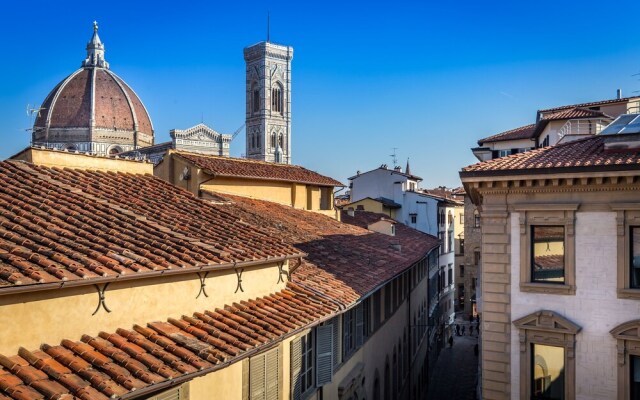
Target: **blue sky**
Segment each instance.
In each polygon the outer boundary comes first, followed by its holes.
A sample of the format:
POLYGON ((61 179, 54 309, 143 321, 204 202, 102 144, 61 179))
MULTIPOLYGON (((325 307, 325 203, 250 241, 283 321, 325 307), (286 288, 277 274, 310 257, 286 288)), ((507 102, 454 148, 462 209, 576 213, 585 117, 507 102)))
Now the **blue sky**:
MULTIPOLYGON (((92 29, 92 20, 98 20, 110 67, 138 93, 150 113, 158 141, 168 140, 170 128, 187 128, 203 120, 218 131, 230 134, 245 122, 243 47, 266 39, 266 14, 271 13, 271 41, 294 46, 292 69, 292 150, 294 162, 346 182, 350 175, 392 162, 390 155, 396 147, 400 166, 410 157, 412 172, 425 178, 422 187, 459 186, 457 171, 476 160, 469 150, 482 137, 533 122, 538 108, 613 98, 618 87, 626 96, 639 89, 640 55, 640 39, 633 16, 640 12, 640 2, 470 2, 411 2, 339 1, 305 2, 246 1, 114 2, 9 2, 3 5, 3 22, 0 26, 0 158, 7 158, 29 144, 31 123, 25 112, 26 104, 40 104, 53 86, 80 66, 92 29)), ((232 155, 238 156, 245 151, 244 137, 238 136, 232 144, 232 155)))

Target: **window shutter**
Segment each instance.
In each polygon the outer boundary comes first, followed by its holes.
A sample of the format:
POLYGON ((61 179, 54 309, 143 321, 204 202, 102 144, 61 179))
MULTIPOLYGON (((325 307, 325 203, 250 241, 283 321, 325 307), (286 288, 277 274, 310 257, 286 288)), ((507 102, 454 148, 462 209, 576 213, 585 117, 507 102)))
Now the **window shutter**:
POLYGON ((330 322, 325 323, 333 326, 333 336, 332 334, 333 342, 333 366, 337 366, 340 361, 340 346, 339 337, 340 339, 339 332, 339 317, 334 317, 330 322))
POLYGON ((299 377, 302 367, 301 363, 302 359, 302 349, 301 338, 297 338, 291 342, 291 359, 290 363, 291 369, 291 398, 294 400, 299 400, 301 397, 301 383, 299 377))
POLYGON ((250 400, 264 400, 265 396, 265 354, 261 354, 250 359, 250 400))
POLYGON ((334 332, 333 323, 316 327, 316 385, 319 387, 331 382, 333 373, 334 332))
POLYGON ((363 345, 363 340, 364 319, 363 312, 363 302, 356 307, 355 314, 355 318, 356 320, 355 327, 356 349, 363 345))
POLYGON ((173 388, 157 395, 149 398, 148 400, 188 400, 188 384, 183 384, 183 385, 173 388))
POLYGON ((266 397, 265 395, 266 400, 279 400, 279 373, 280 369, 279 362, 279 348, 274 349, 269 351, 265 355, 265 377, 266 385, 265 384, 266 397))
POLYGON ((250 388, 249 390, 250 379, 250 372, 249 359, 244 359, 242 362, 242 400, 250 400, 249 397, 250 388))

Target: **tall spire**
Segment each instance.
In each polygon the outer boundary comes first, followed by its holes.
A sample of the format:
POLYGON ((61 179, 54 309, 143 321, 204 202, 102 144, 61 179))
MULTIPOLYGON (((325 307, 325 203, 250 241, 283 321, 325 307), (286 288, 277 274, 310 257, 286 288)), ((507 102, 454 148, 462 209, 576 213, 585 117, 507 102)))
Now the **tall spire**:
POLYGON ((407 175, 411 175, 409 162, 409 158, 407 158, 407 162, 405 172, 407 175))
POLYGON ((86 48, 87 52, 87 57, 82 63, 82 67, 97 67, 109 69, 109 65, 104 58, 104 45, 101 41, 98 35, 98 25, 97 21, 93 21, 93 34, 90 41, 88 43, 86 48))

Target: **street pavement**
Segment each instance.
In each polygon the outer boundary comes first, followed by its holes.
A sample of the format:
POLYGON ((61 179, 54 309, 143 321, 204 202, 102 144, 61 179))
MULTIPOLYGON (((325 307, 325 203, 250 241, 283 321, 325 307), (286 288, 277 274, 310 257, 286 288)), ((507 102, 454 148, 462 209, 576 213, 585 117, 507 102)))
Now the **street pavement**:
POLYGON ((474 353, 474 346, 479 342, 475 331, 473 336, 468 336, 468 321, 467 323, 465 336, 454 336, 454 341, 452 349, 447 343, 445 348, 442 349, 434 367, 429 385, 427 397, 428 400, 476 400, 476 392, 478 365, 478 358, 474 353))

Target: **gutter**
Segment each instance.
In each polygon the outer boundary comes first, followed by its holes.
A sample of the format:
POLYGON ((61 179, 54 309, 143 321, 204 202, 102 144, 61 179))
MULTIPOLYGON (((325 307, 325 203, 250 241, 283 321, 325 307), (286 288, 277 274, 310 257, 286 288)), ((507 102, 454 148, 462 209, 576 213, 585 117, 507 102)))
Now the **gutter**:
POLYGON ((574 173, 591 172, 610 172, 631 171, 640 170, 640 164, 626 164, 622 165, 608 165, 564 167, 546 168, 541 169, 531 168, 526 169, 477 171, 460 171, 459 174, 460 178, 488 177, 503 176, 541 175, 574 173))
POLYGON ((297 254, 258 260, 210 265, 206 265, 176 269, 161 270, 97 278, 80 278, 76 280, 59 282, 16 286, 0 289, 0 296, 24 293, 50 290, 63 289, 70 287, 76 287, 123 281, 128 281, 153 277, 181 275, 214 270, 224 270, 261 265, 270 262, 277 262, 300 258, 307 256, 306 252, 297 254))

